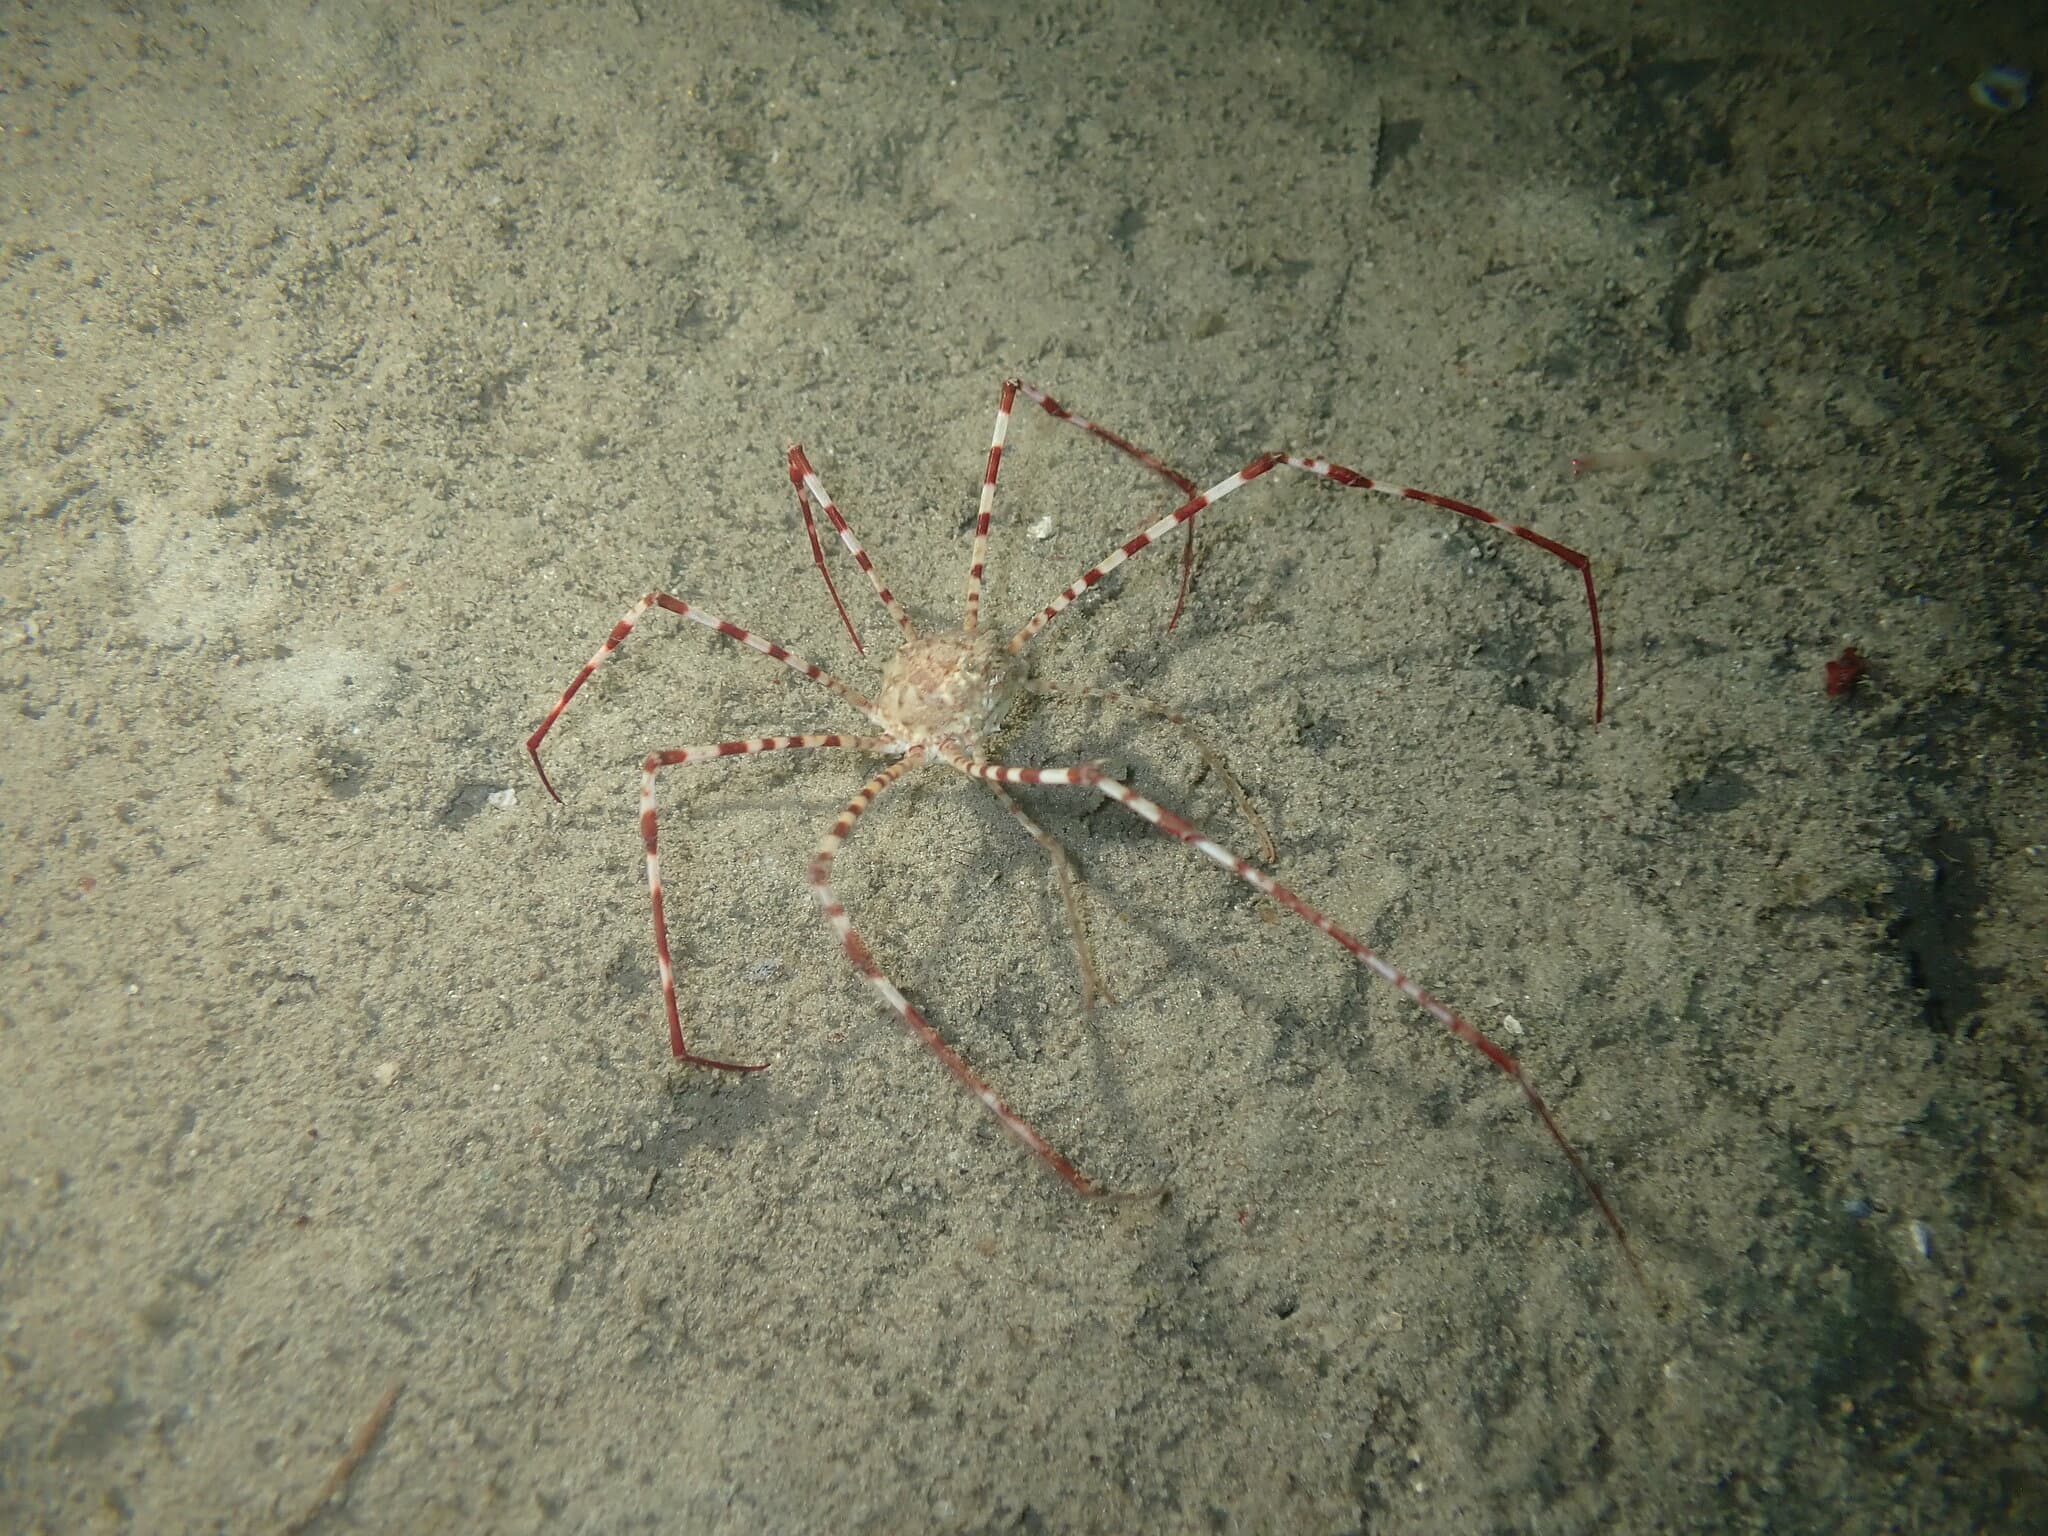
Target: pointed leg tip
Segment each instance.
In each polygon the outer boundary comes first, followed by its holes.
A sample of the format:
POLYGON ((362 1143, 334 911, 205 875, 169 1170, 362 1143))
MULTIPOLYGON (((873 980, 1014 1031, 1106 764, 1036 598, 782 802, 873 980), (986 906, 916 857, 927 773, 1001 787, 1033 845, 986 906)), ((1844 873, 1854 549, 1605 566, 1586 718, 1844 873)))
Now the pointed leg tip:
POLYGON ((550 797, 558 804, 563 803, 562 798, 556 790, 540 761, 537 748, 538 736, 528 741, 527 748, 537 774, 550 797))

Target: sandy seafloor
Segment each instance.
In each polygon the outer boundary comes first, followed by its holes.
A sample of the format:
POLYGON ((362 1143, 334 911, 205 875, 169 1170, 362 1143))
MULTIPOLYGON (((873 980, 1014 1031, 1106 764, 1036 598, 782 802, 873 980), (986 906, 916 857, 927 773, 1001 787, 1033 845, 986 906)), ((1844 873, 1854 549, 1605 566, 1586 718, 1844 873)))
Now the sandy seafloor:
MULTIPOLYGON (((0 447, 7 491, 0 585, 0 1528, 29 1532, 274 1532, 306 1512, 391 1384, 396 1408, 316 1532, 1999 1531, 2042 1519, 2048 1315, 2042 491, 2047 103, 1997 120, 1965 95, 1988 63, 2048 64, 2040 13, 1409 4, 1380 7, 653 5, 10 7, 0 45, 0 447), (1204 720, 1275 830, 1283 874, 1519 1053, 1626 1220, 1645 1287, 1509 1081, 1319 937, 1110 806, 1049 789, 1027 800, 1076 854, 1113 1005, 1088 1022, 1042 858, 984 791, 930 768, 880 803, 841 859, 841 890, 879 957, 991 1082, 1097 1179, 1168 1204, 1090 1206, 1030 1164, 883 1009, 830 939, 803 881, 807 853, 863 774, 847 756, 757 758, 664 777, 664 838, 692 1042, 772 1069, 728 1081, 668 1065, 634 814, 648 748, 860 722, 800 679, 682 622, 648 623, 550 738, 563 807, 539 794, 520 742, 609 626, 651 585, 699 598, 869 686, 808 563, 781 460, 799 437, 915 613, 954 623, 998 380, 1015 371, 1209 481, 1282 447, 1477 502, 1590 553, 1608 621, 1609 716, 1596 728, 1585 608, 1558 561, 1434 511, 1275 475, 1209 518, 1191 614, 1168 636, 1176 555, 1156 548, 1063 617, 1033 650, 1042 678, 1141 691, 1204 720), (1871 660, 1853 695, 1828 697, 1821 666, 1848 644, 1871 660)), ((997 506, 991 604, 1012 626, 1174 496, 1032 411, 1018 415, 997 506)), ((996 744, 1018 763, 1100 757, 1240 846, 1243 820, 1174 734, 1109 710, 1045 708, 996 744)), ((882 617, 844 561, 841 590, 884 654, 882 617)))

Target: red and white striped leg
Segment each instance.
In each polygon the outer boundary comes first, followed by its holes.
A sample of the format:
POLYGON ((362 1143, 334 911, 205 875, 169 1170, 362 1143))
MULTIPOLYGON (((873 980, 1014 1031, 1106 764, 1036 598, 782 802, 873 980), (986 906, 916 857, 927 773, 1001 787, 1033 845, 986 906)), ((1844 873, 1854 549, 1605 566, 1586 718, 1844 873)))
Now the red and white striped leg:
POLYGON ((617 649, 649 608, 660 607, 733 640, 779 662, 831 691, 880 726, 874 705, 850 686, 784 647, 700 608, 664 592, 648 592, 615 626, 592 658, 585 664, 525 744, 546 790, 559 803, 561 799, 542 767, 538 753, 540 743, 580 689, 603 662, 617 649))
POLYGON ((748 1072, 763 1069, 766 1064, 738 1064, 701 1056, 687 1050, 680 1022, 678 998, 668 936, 658 849, 655 785, 658 769, 729 757, 783 750, 840 748, 867 751, 887 750, 888 738, 813 734, 737 740, 651 752, 644 760, 640 818, 661 984, 673 1058, 688 1064, 725 1071, 748 1072))
POLYGON ((1429 492, 1379 482, 1328 460, 1314 457, 1285 456, 1281 461, 1285 466, 1326 479, 1345 488, 1368 490, 1387 496, 1418 502, 1461 515, 1514 536, 1553 555, 1579 574, 1588 606, 1596 673, 1595 724, 1600 722, 1604 713, 1604 646, 1596 593, 1588 556, 1530 528, 1514 524, 1470 503, 1429 492))
POLYGON ((1528 1104, 1567 1159, 1613 1233, 1639 1283, 1645 1280, 1616 1211, 1513 1056, 1272 875, 1217 843, 1184 818, 1108 776, 1092 763, 1065 767, 1012 767, 991 763, 977 763, 949 754, 946 761, 972 776, 995 782, 1031 785, 1068 785, 1092 789, 1195 851, 1226 872, 1260 892, 1330 938, 1437 1021, 1449 1034, 1471 1046, 1516 1083, 1528 1104))
POLYGON ((1051 417, 1068 424, 1109 445, 1175 486, 1186 496, 1192 496, 1198 490, 1194 482, 1166 464, 1156 455, 1095 422, 1072 411, 1043 391, 1021 380, 1009 380, 1004 388, 1026 395, 1051 417))
POLYGON ((1116 999, 1102 981, 1083 920, 1078 893, 1079 877, 1065 847, 1026 813, 1006 789, 994 780, 983 780, 1025 832, 1047 856, 1052 868, 1075 954, 1081 985, 1081 1005, 1084 1018, 1091 1017, 1098 1002, 1116 1003, 1116 999))
MULTIPOLYGON (((881 603, 907 639, 915 639, 918 633, 909 615, 884 582, 871 559, 823 486, 799 445, 789 448, 789 472, 794 485, 814 499, 873 588, 881 603)), ((813 527, 813 550, 821 572, 825 570, 822 549, 818 544, 813 527)), ((800 504, 810 525, 809 504, 800 497, 800 504)))
POLYGON ((816 529, 809 494, 804 481, 804 474, 808 467, 799 450, 793 447, 788 454, 788 470, 815 566, 825 583, 844 626, 858 654, 865 656, 865 648, 838 593, 824 557, 824 552, 816 529))
POLYGON ((1279 460, 1268 454, 1204 492, 1196 494, 1178 508, 1139 531, 1081 575, 1012 637, 1007 648, 1012 654, 1020 654, 1036 634, 1072 604, 1074 600, 1134 556, 1152 545, 1174 528, 1190 522, 1196 514, 1275 467, 1279 460))
MULTIPOLYGON (((1012 380, 1005 386, 1023 393, 1054 419, 1070 425, 1107 444, 1176 487, 1185 498, 1195 495, 1198 489, 1193 481, 1164 463, 1159 457, 1095 422, 1073 412, 1044 392, 1020 380, 1012 380)), ((1187 601, 1196 552, 1194 525, 1190 522, 1186 525, 1180 580, 1175 606, 1166 627, 1170 633, 1175 627, 1187 601)))
POLYGON ((963 629, 969 635, 977 633, 982 599, 984 565, 991 521, 995 486, 1015 395, 1019 387, 1016 380, 1006 380, 1001 387, 997 412, 981 490, 969 572, 963 629))
POLYGON ((1088 570, 1037 615, 1008 643, 1012 653, 1020 653, 1033 637, 1086 590, 1176 527, 1191 522, 1197 514, 1274 468, 1283 466, 1311 474, 1346 488, 1366 490, 1437 507, 1498 528, 1557 557, 1579 573, 1588 604, 1595 658, 1596 682, 1595 724, 1604 715, 1604 648, 1596 594, 1588 557, 1531 529, 1512 524, 1476 506, 1428 492, 1381 483, 1328 460, 1267 453, 1131 537, 1088 570))
POLYGON ((1046 684, 1030 679, 1025 686, 1031 694, 1054 700, 1083 699, 1116 703, 1134 711, 1157 718, 1177 728, 1207 767, 1221 778, 1236 801, 1240 811, 1259 839, 1262 858, 1268 863, 1278 862, 1278 850, 1267 826, 1221 752, 1190 720, 1158 703, 1139 696, 1108 689, 1046 684))
POLYGON ((843 905, 834 896, 831 885, 832 864, 853 827, 878 796, 924 756, 921 750, 914 750, 871 778, 837 816, 809 863, 808 878, 825 916, 849 959, 908 1029, 933 1053, 961 1086, 974 1096, 1003 1129, 1078 1193, 1095 1198, 1106 1193, 1082 1174, 1023 1119, 1014 1113, 950 1046, 882 970, 854 928, 843 905))

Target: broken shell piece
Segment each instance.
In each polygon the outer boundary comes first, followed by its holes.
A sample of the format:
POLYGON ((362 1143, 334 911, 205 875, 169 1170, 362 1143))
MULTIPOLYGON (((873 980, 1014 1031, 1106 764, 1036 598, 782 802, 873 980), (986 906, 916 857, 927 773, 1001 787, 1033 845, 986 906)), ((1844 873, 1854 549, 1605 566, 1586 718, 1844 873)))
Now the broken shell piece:
POLYGON ((1931 1229, 1925 1221, 1916 1220, 1910 1223, 1909 1230, 1914 1247, 1921 1259, 1928 1260, 1932 1258, 1932 1236, 1931 1229))

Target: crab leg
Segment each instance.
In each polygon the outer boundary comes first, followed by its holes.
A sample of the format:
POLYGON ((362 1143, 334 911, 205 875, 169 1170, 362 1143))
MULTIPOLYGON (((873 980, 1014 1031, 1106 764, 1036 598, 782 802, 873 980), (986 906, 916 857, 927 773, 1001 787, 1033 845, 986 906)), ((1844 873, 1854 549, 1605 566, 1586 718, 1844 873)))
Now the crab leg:
POLYGON ((1191 822, 1105 774, 1094 763, 1062 767, 1018 767, 976 762, 948 753, 947 762, 970 776, 1004 784, 1063 785, 1092 789, 1263 894, 1336 943, 1437 1021, 1448 1033, 1475 1049, 1517 1085, 1529 1106, 1563 1154, 1615 1236, 1639 1282, 1644 1278, 1619 1217, 1587 1166, 1513 1056, 1286 885, 1208 837, 1191 822))

